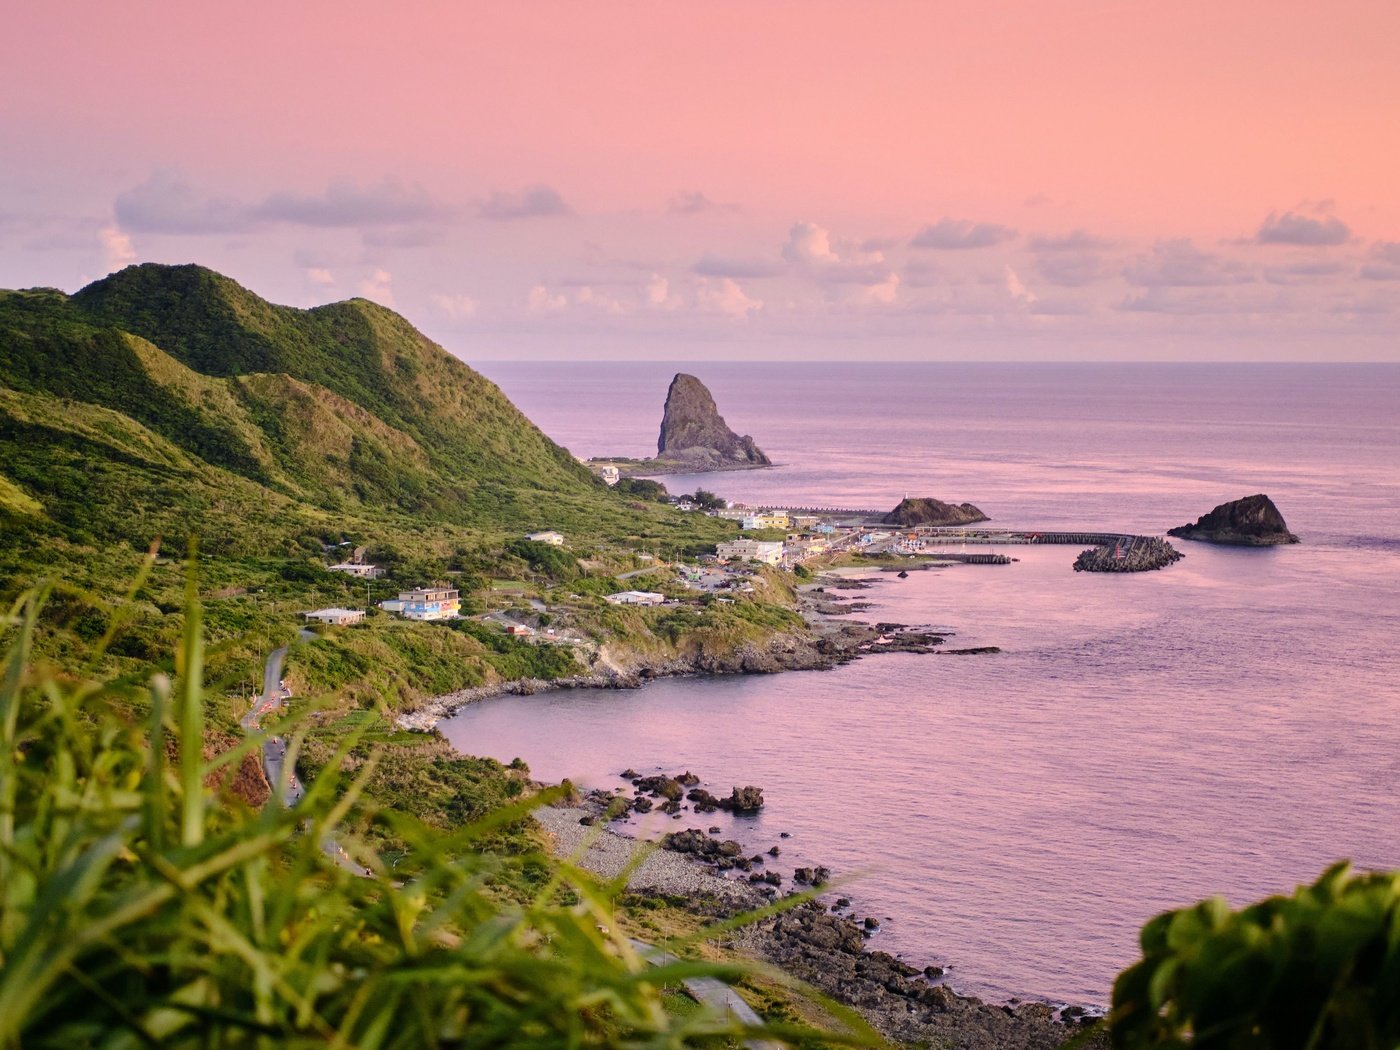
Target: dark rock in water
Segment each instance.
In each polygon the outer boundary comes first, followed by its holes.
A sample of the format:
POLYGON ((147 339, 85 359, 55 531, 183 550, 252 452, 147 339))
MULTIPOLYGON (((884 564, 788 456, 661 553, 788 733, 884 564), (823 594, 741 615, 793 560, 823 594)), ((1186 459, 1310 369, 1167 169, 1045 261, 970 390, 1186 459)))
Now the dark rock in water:
POLYGON ((755 812, 764 805, 762 788, 754 786, 746 786, 742 788, 735 786, 729 799, 720 800, 720 807, 735 813, 748 813, 755 812))
POLYGON ((1122 573, 1149 571, 1164 568, 1181 559, 1185 556, 1168 542, 1156 537, 1124 537, 1118 542, 1083 551, 1076 559, 1073 567, 1075 571, 1122 573))
POLYGON ((989 520, 980 509, 969 503, 954 505, 929 497, 903 499, 897 507, 883 518, 883 524, 903 526, 947 526, 967 524, 989 520))
POLYGON ((763 466, 772 463, 750 437, 735 434, 720 415, 712 395, 702 382, 693 376, 681 373, 675 375, 668 391, 658 443, 658 460, 693 463, 698 469, 713 469, 728 466, 763 466))
POLYGON ((769 849, 768 854, 773 857, 778 857, 781 852, 780 848, 776 845, 769 849))
POLYGON ((699 783, 700 778, 688 770, 674 778, 678 783, 686 787, 693 787, 699 783))
POLYGON ((674 800, 679 800, 684 793, 682 787, 676 780, 664 775, 655 776, 642 778, 634 782, 639 792, 645 792, 656 796, 674 800))
POLYGON ((653 807, 651 800, 643 796, 636 798, 632 804, 634 810, 639 813, 645 813, 650 812, 653 807))
POLYGON ((1247 546, 1268 546, 1299 543, 1298 537, 1289 531, 1281 514, 1267 495, 1256 494, 1218 506, 1192 524, 1171 528, 1167 534, 1181 538, 1226 545, 1247 546))
POLYGON ((721 807, 721 801, 704 788, 693 788, 684 796, 690 801, 695 803, 695 813, 701 813, 713 812, 721 807))
POLYGON ((619 775, 622 778, 631 781, 638 779, 640 775, 633 769, 629 767, 619 775))
POLYGON ((906 570, 902 570, 897 574, 897 578, 903 579, 908 578, 909 574, 906 570))

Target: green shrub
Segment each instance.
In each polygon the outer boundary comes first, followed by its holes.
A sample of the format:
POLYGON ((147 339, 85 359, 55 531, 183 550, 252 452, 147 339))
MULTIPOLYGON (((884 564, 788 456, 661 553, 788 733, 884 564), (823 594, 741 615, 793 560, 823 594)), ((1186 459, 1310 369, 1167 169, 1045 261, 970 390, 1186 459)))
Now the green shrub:
MULTIPOLYGON (((341 772, 359 741, 347 737, 293 810, 276 803, 251 811, 225 787, 262 748, 256 735, 228 752, 205 757, 200 615, 191 581, 177 676, 140 687, 58 679, 29 664, 41 596, 29 591, 5 621, 11 644, 0 673, 0 1047, 39 1046, 353 1046, 360 1047, 689 1045, 742 1029, 703 1012, 683 1020, 666 1014, 660 987, 697 974, 737 977, 737 968, 684 962, 649 968, 613 926, 608 896, 586 876, 537 855, 530 858, 526 881, 544 885, 520 904, 492 891, 492 880, 506 860, 481 853, 476 846, 496 827, 523 817, 529 803, 494 812, 455 832, 430 829, 398 813, 378 812, 405 848, 390 863, 344 829, 360 823, 377 754, 365 754, 352 779, 341 772), (341 849, 373 873, 363 878, 329 859, 341 849), (149 709, 145 726, 119 716, 140 701, 149 709)), ((294 757, 303 731, 293 723, 288 752, 294 757)))
POLYGON ((1354 876, 1342 862, 1290 897, 1273 897, 1234 913, 1220 897, 1156 917, 1141 932, 1142 959, 1119 976, 1114 987, 1110 1025, 1114 1046, 1124 1048, 1194 1047, 1227 1050, 1340 1050, 1400 1047, 1400 872, 1354 876))

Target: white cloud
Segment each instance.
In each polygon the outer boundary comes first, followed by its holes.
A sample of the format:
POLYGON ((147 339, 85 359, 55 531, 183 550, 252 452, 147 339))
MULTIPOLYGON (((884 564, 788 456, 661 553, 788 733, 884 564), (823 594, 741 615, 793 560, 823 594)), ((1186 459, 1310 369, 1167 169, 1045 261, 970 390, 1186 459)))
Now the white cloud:
POLYGON ((386 269, 376 269, 371 276, 361 281, 358 287, 360 295, 391 309, 395 308, 395 300, 392 288, 392 275, 386 269))
MULTIPOLYGON (((1306 246, 1333 246, 1343 244, 1350 238, 1351 232, 1348 225, 1335 216, 1316 218, 1292 212, 1279 213, 1271 212, 1262 223, 1255 236, 1258 243, 1306 246)), ((1319 202, 1320 209, 1324 211, 1330 209, 1330 202, 1319 202)))
POLYGON ((435 294, 430 298, 433 305, 454 320, 470 317, 476 313, 479 305, 478 301, 469 295, 461 294, 454 295, 440 294, 435 294))
POLYGON ((1011 297, 1021 303, 1028 305, 1037 302, 1037 296, 1025 286, 1014 269, 1009 264, 1004 267, 1004 279, 1006 290, 1011 297))
POLYGON ((106 263, 110 271, 116 271, 135 262, 137 256, 130 236, 113 224, 99 230, 99 238, 104 251, 106 263))
POLYGON ((1251 282, 1255 278, 1242 263, 1219 255, 1198 250, 1189 239, 1158 240, 1152 247, 1150 254, 1139 257, 1126 267, 1123 275, 1130 283, 1145 287, 1209 287, 1251 282))
POLYGON ((325 287, 333 286, 336 282, 335 277, 329 269, 322 267, 311 267, 307 269, 307 277, 314 284, 325 287))
POLYGON ((569 304, 565 296, 551 293, 547 287, 541 284, 533 287, 530 292, 527 301, 529 310, 533 313, 539 314, 552 313, 562 310, 569 304))
POLYGON ((840 261, 831 244, 829 231, 811 222, 798 222, 790 229, 788 240, 782 251, 783 257, 792 263, 834 263, 840 261))
POLYGON ((586 285, 575 289, 573 300, 576 305, 585 306, 614 315, 624 315, 632 312, 633 308, 619 299, 596 290, 591 286, 586 285))
POLYGON ((530 218, 569 215, 573 211, 557 191, 547 185, 537 184, 516 192, 496 191, 478 206, 478 214, 483 218, 501 221, 511 221, 530 218))
POLYGON ((946 217, 938 222, 924 227, 909 241, 913 247, 942 250, 971 250, 993 246, 1013 238, 1015 231, 1003 225, 987 222, 974 222, 967 220, 956 220, 946 217))
POLYGON ((655 307, 669 310, 674 309, 678 306, 680 301, 678 297, 671 294, 668 279, 658 273, 652 273, 646 285, 646 297, 649 304, 655 307))
POLYGON ((900 281, 898 275, 885 263, 883 251, 851 242, 833 240, 828 230, 812 222, 799 222, 792 227, 782 251, 783 258, 796 267, 799 274, 830 289, 836 286, 858 286, 861 290, 846 298, 865 303, 893 301, 900 281))
POLYGON ((762 309, 763 302, 746 294, 738 283, 730 278, 721 278, 715 279, 703 278, 697 283, 696 294, 697 305, 702 308, 738 318, 746 318, 750 313, 762 309))
POLYGON ((898 289, 901 282, 898 273, 890 271, 881 283, 861 287, 856 297, 857 302, 871 304, 891 304, 896 301, 898 289))

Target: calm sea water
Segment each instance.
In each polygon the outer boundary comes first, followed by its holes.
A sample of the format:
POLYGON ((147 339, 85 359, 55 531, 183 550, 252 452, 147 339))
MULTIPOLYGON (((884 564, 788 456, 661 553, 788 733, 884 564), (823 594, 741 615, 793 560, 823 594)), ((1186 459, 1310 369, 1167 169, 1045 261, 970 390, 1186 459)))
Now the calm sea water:
MULTIPOLYGON (((537 775, 613 787, 619 769, 692 769, 724 793, 732 784, 760 783, 769 802, 759 818, 714 820, 758 850, 784 839, 780 870, 821 862, 850 879, 840 891, 884 924, 874 943, 909 959, 948 965, 954 987, 986 996, 1105 1002, 1114 974, 1134 958, 1137 928, 1156 912, 1219 892, 1237 905, 1310 879, 1337 857, 1369 867, 1400 867, 1400 368, 1295 366, 835 366, 722 364, 687 367, 709 384, 732 427, 753 437, 781 466, 763 471, 665 479, 674 492, 702 485, 733 499, 811 505, 892 507, 904 493, 975 502, 1000 525, 1162 530, 1253 491, 1271 494, 1303 545, 1250 552, 1183 543, 1188 559, 1163 572, 1119 577, 1072 573, 1073 548, 1007 548, 1021 561, 1006 567, 963 566, 882 581, 857 597, 877 602, 868 617, 951 627, 959 645, 1001 645, 999 657, 873 657, 831 672, 659 682, 636 692, 575 692, 491 701, 464 710, 442 728, 466 752, 527 760, 537 775)), ((671 365, 485 365, 483 369, 548 433, 581 455, 651 453, 671 365)))

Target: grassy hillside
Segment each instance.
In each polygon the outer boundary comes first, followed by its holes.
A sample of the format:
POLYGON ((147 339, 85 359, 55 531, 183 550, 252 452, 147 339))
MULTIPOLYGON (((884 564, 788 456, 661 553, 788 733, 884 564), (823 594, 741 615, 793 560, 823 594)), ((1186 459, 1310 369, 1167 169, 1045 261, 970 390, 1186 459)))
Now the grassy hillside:
POLYGON ((173 529, 223 537, 225 549, 265 548, 269 526, 280 537, 320 529, 401 533, 433 523, 495 533, 552 527, 606 537, 694 542, 722 535, 717 527, 615 495, 524 417, 494 385, 418 333, 401 316, 362 299, 305 310, 272 305, 225 277, 198 266, 141 265, 127 268, 70 296, 48 289, 0 293, 0 512, 60 535, 118 538, 144 547, 151 535, 173 529))
MULTIPOLYGON (((552 580, 556 586, 589 574, 591 601, 613 572, 632 569, 637 550, 664 556, 698 551, 734 533, 735 526, 607 488, 528 421, 496 387, 387 310, 360 300, 303 311, 274 305, 206 268, 148 266, 131 267, 70 296, 48 289, 0 293, 0 535, 0 604, 39 580, 62 580, 63 595, 40 624, 37 647, 61 669, 83 662, 85 650, 117 617, 127 617, 107 658, 114 673, 132 673, 169 648, 178 630, 168 610, 178 603, 179 567, 159 565, 131 604, 122 597, 153 540, 177 560, 198 539, 211 633, 220 646, 210 664, 232 687, 255 671, 264 651, 293 637, 303 610, 331 604, 367 605, 364 584, 324 570, 342 543, 363 547, 390 572, 373 598, 397 588, 442 583, 460 588, 469 608, 497 607, 492 580, 552 580), (558 528, 570 538, 567 550, 523 550, 522 532, 558 528)), ((490 679, 540 673, 532 649, 504 652, 467 635, 432 635, 436 650, 379 618, 365 634, 373 673, 359 674, 358 702, 397 702, 490 679)), ((317 685, 343 687, 346 668, 330 660, 317 685)))

